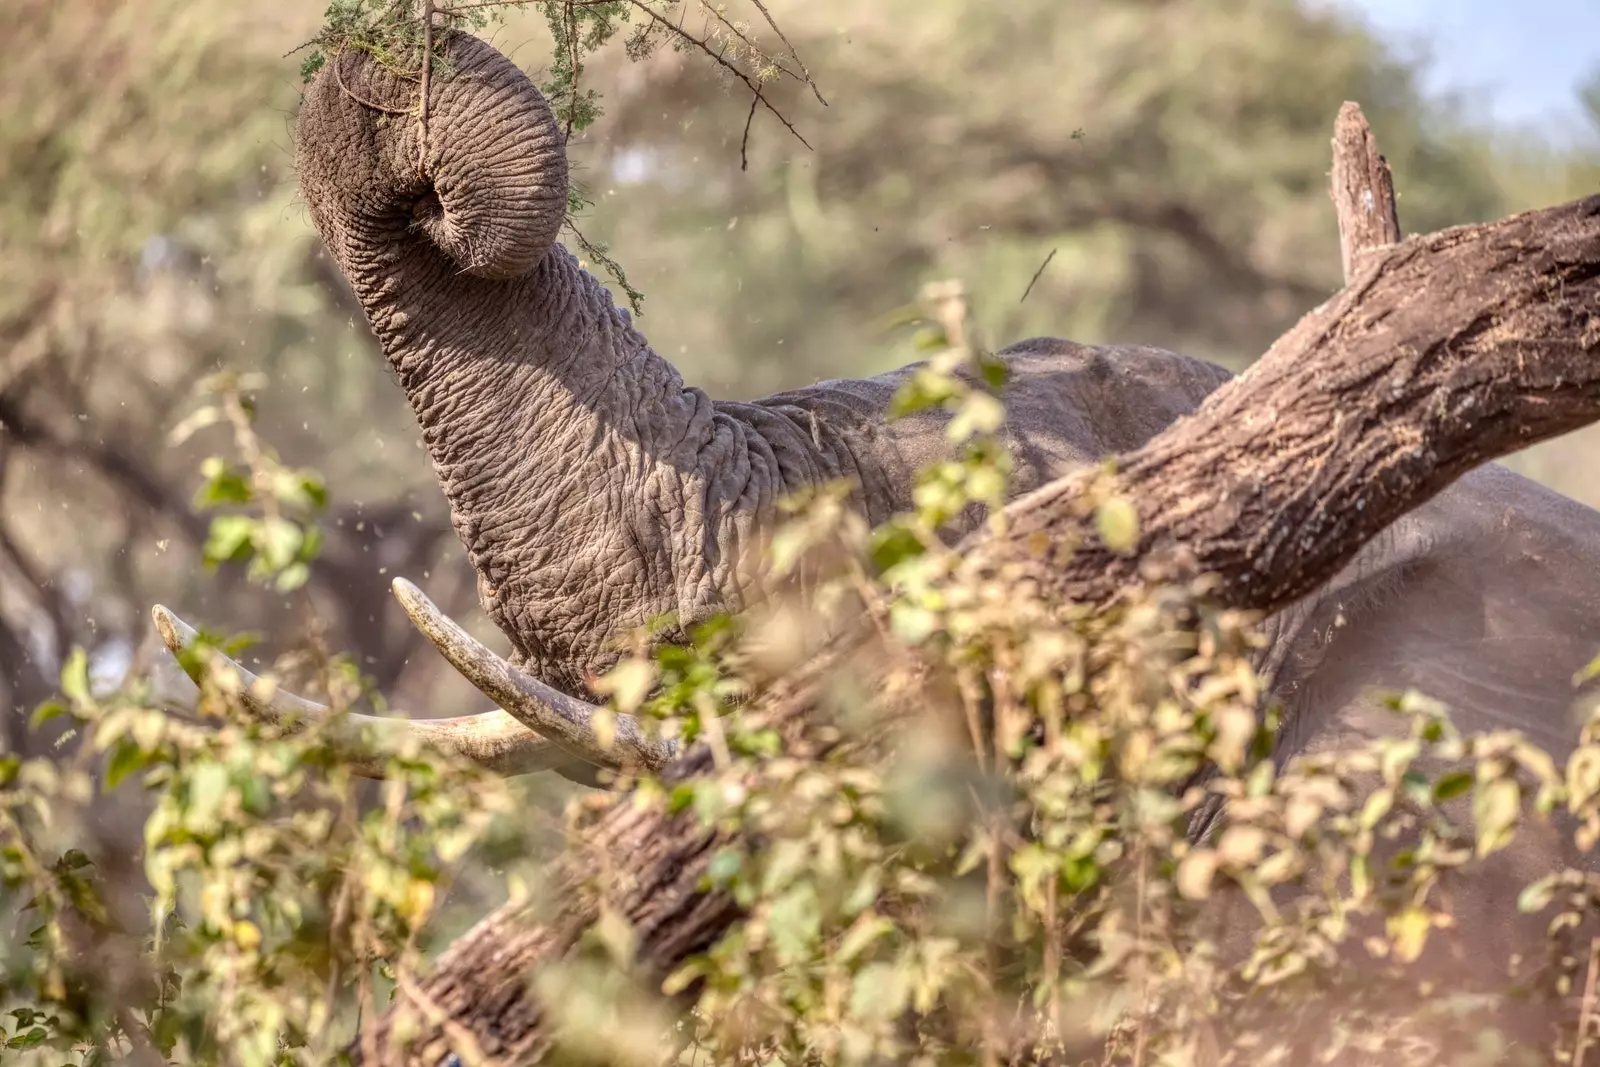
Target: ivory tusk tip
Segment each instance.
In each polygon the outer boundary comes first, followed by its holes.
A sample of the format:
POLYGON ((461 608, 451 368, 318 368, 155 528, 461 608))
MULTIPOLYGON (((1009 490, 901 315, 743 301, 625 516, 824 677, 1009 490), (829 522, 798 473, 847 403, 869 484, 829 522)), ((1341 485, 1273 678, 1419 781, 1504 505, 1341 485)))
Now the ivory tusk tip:
POLYGON ((195 638, 195 631, 164 606, 159 604, 152 607, 151 612, 153 623, 158 634, 168 649, 175 654, 183 650, 195 638))
POLYGON ((396 576, 391 583, 391 588, 394 596, 410 614, 414 614, 414 609, 419 608, 429 603, 428 599, 419 587, 404 577, 396 576))

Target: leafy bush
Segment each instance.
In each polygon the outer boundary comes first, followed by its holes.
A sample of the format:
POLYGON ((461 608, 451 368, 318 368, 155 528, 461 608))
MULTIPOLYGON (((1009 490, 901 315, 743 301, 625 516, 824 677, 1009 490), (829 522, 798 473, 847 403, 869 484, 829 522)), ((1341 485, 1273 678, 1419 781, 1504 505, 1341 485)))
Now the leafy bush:
MULTIPOLYGON (((1574 813, 1586 847, 1600 835, 1600 729, 1593 724, 1565 769, 1515 733, 1460 738, 1441 709, 1412 693, 1392 701, 1410 736, 1278 767, 1271 758, 1273 716, 1260 719, 1256 619, 1209 605, 1207 584, 1151 580, 1105 611, 1048 602, 1007 577, 964 579, 942 529, 966 507, 986 506, 997 524, 1008 469, 998 367, 972 335, 960 286, 931 286, 914 316, 930 360, 899 397, 899 408, 948 407, 953 457, 919 475, 916 512, 868 531, 837 486, 819 491, 773 541, 775 570, 808 577, 806 601, 703 627, 691 648, 639 649, 607 679, 612 711, 643 714, 665 733, 712 745, 717 773, 673 785, 639 781, 634 802, 686 808, 741 833, 713 862, 712 886, 733 892, 748 918, 656 988, 633 968, 632 933, 616 914, 601 914, 590 953, 536 978, 575 1055, 638 1065, 682 1054, 727 1063, 1102 1060, 1121 1063, 1280 1062, 1304 1033, 1324 1034, 1319 1053, 1357 1046, 1422 1062, 1490 1062, 1504 1045, 1471 1023, 1484 998, 1415 998, 1401 968, 1352 969, 1339 954, 1349 944, 1403 966, 1449 918, 1439 893, 1509 841, 1527 814, 1574 813), (895 659, 874 690, 841 673, 830 692, 844 742, 819 761, 791 751, 740 703, 803 657, 829 622, 867 601, 885 607, 895 659), (1253 939, 1217 935, 1206 909, 1230 893, 1260 918, 1253 939), (699 992, 687 1017, 664 1000, 694 983, 699 992)), ((272 1065, 337 1063, 359 1025, 415 986, 435 947, 491 902, 453 889, 464 871, 490 872, 513 904, 536 888, 537 826, 510 784, 412 747, 387 752, 387 779, 368 797, 334 754, 326 724, 294 735, 255 722, 242 683, 215 654, 238 645, 206 640, 192 654, 208 669, 196 720, 163 710, 145 685, 96 695, 81 654, 62 672, 62 696, 35 716, 71 722, 72 743, 59 758, 0 758, 0 898, 19 936, 0 944, 7 1062, 272 1065), (109 888, 84 845, 82 815, 91 796, 138 788, 155 798, 143 839, 144 912, 109 888)), ((1562 943, 1595 893, 1589 877, 1569 871, 1530 886, 1516 906, 1553 913, 1551 984, 1569 993, 1588 951, 1562 943)), ((233 429, 254 460, 207 462, 207 494, 278 471, 241 418, 233 429)), ((340 712, 364 696, 357 671, 338 659, 314 663, 317 687, 340 712)), ((1126 502, 1089 493, 1107 539, 1135 540, 1126 502)), ((578 797, 563 833, 579 848, 592 802, 578 797)), ((224 387, 210 417, 249 407, 224 387)), ((272 493, 227 491, 228 502, 259 507, 272 493)))

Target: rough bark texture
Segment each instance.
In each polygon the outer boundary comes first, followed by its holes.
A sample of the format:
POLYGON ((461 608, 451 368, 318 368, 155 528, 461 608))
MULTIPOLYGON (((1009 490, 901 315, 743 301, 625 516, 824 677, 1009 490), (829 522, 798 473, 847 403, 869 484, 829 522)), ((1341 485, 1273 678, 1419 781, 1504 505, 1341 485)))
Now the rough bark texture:
POLYGON ((1021 561, 1046 589, 1063 598, 1103 602, 1134 579, 1141 558, 1181 546, 1199 570, 1223 577, 1225 601, 1268 612, 1298 599, 1334 574, 1377 532, 1480 464, 1596 420, 1600 409, 1600 195, 1565 205, 1409 240, 1374 259, 1345 290, 1298 322, 1259 362, 1121 463, 1120 487, 1139 511, 1141 536, 1134 552, 1118 555, 1093 538, 1069 506, 1080 489, 1074 479, 1056 482, 1016 502, 1008 538, 974 550, 995 561, 1021 561))
MULTIPOLYGON (((1142 534, 1134 552, 1118 554, 1101 545, 1079 503, 1091 472, 1052 484, 1012 504, 1006 536, 972 547, 979 566, 1018 565, 1054 596, 1103 603, 1136 578, 1139 561, 1180 547, 1189 565, 1221 575, 1225 600, 1264 611, 1285 606, 1336 574, 1367 540, 1477 464, 1600 418, 1600 195, 1559 207, 1414 239, 1374 257, 1348 289, 1306 317, 1247 372, 1220 389, 1198 410, 1123 459, 1118 483, 1140 512, 1142 534)), ((672 816, 623 800, 598 822, 584 845, 554 872, 554 884, 570 888, 554 913, 538 921, 524 908, 492 915, 454 945, 412 1001, 434 1020, 427 1034, 401 1044, 389 1015, 367 1037, 368 1063, 437 1065, 465 1034, 498 1063, 534 1063, 552 1049, 555 1036, 528 984, 532 972, 569 954, 603 901, 634 926, 642 969, 659 975, 716 940, 739 915, 731 899, 699 889, 719 836, 689 813, 672 816)), ((817 754, 830 743, 826 724, 816 721, 823 678, 844 664, 838 653, 813 663, 766 696, 759 708, 794 742, 817 754)), ((705 773, 711 757, 694 747, 670 771, 673 778, 705 773)))
POLYGON ((1392 175, 1386 160, 1378 151, 1376 140, 1359 105, 1352 101, 1342 105, 1336 121, 1333 141, 1332 194, 1338 216, 1344 279, 1348 284, 1359 270, 1364 258, 1375 249, 1400 242, 1401 234, 1392 175))

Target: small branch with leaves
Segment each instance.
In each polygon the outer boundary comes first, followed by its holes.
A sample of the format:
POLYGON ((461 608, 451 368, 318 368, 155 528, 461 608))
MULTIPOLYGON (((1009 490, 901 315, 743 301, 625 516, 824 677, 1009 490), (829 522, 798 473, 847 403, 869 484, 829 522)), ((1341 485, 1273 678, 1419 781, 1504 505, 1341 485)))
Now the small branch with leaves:
MULTIPOLYGON (((388 114, 415 116, 418 126, 418 169, 425 174, 430 140, 430 99, 436 79, 449 76, 445 45, 453 32, 480 32, 503 21, 508 13, 534 8, 542 12, 555 44, 546 78, 540 85, 568 139, 590 127, 602 114, 599 92, 582 84, 585 61, 632 24, 625 43, 626 54, 636 62, 650 57, 661 42, 708 57, 724 75, 739 81, 752 96, 739 147, 741 170, 748 170, 750 138, 757 111, 767 110, 804 146, 811 147, 794 123, 773 103, 765 86, 783 76, 806 84, 824 107, 828 103, 795 47, 761 0, 749 0, 781 43, 788 62, 781 61, 757 41, 751 28, 730 18, 723 6, 694 0, 707 28, 698 35, 683 27, 684 0, 480 0, 452 5, 431 0, 340 0, 330 6, 320 32, 290 53, 310 50, 300 72, 307 81, 330 60, 348 51, 365 52, 393 75, 418 85, 416 103, 404 110, 363 99, 341 83, 344 92, 363 105, 388 114)), ((635 314, 641 313, 643 297, 604 245, 585 236, 576 220, 593 203, 575 183, 569 198, 566 225, 587 257, 602 267, 621 288, 635 314)))

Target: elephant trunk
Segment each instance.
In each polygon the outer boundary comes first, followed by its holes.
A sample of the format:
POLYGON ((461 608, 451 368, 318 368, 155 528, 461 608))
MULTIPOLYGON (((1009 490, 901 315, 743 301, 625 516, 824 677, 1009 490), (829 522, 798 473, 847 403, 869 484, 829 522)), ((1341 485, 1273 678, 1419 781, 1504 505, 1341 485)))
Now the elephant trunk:
POLYGON ((302 189, 323 239, 360 300, 413 411, 479 585, 483 608, 513 644, 513 660, 559 690, 575 695, 619 658, 616 635, 670 616, 679 623, 668 639, 723 609, 737 610, 762 589, 759 546, 788 490, 850 477, 890 499, 875 421, 888 399, 886 386, 869 386, 867 398, 800 393, 768 404, 716 404, 655 353, 608 293, 555 239, 566 214, 568 174, 562 135, 546 103, 516 67, 484 42, 461 33, 447 42, 448 71, 430 91, 426 140, 420 139, 416 84, 361 55, 336 57, 308 88, 299 119, 298 156, 302 189))
POLYGON ((434 258, 439 272, 499 281, 524 276, 539 264, 555 241, 567 209, 568 171, 562 132, 543 97, 519 69, 491 46, 466 34, 450 34, 430 83, 427 130, 421 126, 417 81, 386 69, 363 52, 343 52, 326 65, 306 91, 298 121, 297 158, 301 187, 320 233, 362 298, 381 333, 381 309, 373 303, 394 285, 431 273, 415 257, 434 258))

